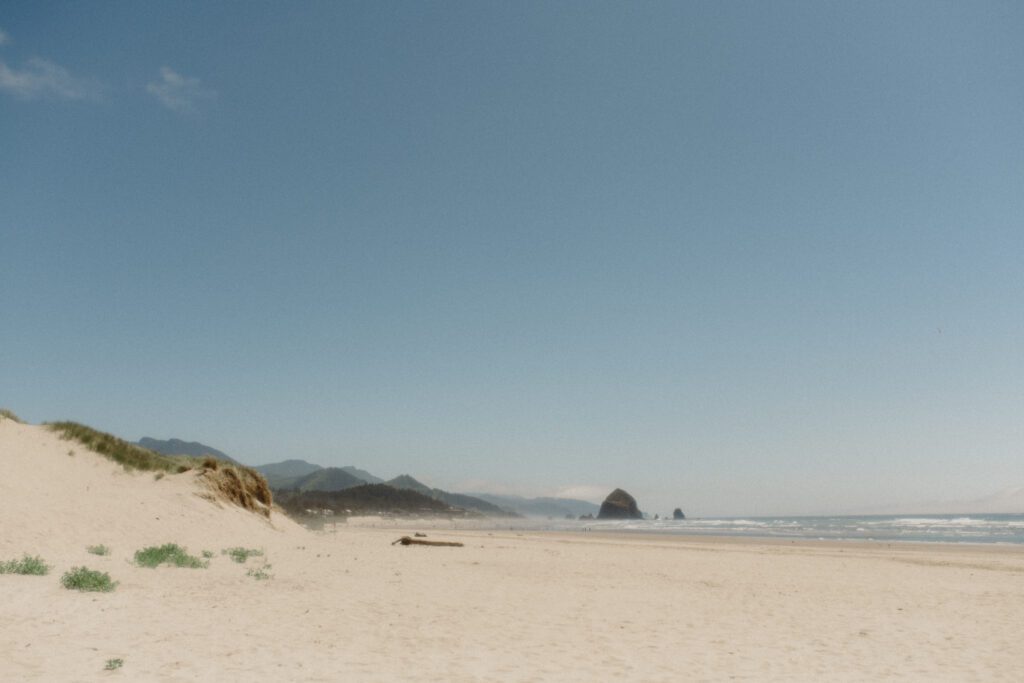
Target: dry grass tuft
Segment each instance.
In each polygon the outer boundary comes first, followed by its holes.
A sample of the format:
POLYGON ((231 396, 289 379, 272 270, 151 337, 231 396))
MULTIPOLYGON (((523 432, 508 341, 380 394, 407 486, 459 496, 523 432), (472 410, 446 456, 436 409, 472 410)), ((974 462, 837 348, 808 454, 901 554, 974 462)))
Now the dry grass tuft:
POLYGON ((272 493, 266 480, 263 475, 249 468, 242 468, 242 478, 247 488, 251 491, 254 498, 269 509, 273 504, 272 493))
POLYGON ((218 469, 203 469, 201 472, 210 487, 222 498, 253 512, 257 512, 269 518, 272 504, 272 495, 265 479, 258 473, 248 468, 226 465, 222 463, 218 469))
POLYGON ((9 410, 4 408, 0 408, 0 418, 4 418, 9 419, 15 422, 20 424, 24 424, 24 421, 19 418, 16 414, 9 410))

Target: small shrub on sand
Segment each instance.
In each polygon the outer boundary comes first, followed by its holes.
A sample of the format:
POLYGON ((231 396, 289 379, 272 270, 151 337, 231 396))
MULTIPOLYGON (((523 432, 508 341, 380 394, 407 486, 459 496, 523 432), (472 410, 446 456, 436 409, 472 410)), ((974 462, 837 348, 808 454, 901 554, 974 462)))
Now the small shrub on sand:
POLYGON ((245 563, 249 557, 262 557, 264 554, 262 550, 253 549, 249 549, 241 547, 235 547, 223 550, 222 549, 222 554, 226 554, 230 556, 233 561, 237 563, 245 563))
POLYGON ((39 575, 46 575, 49 570, 49 566, 38 556, 32 557, 26 554, 21 560, 12 560, 4 562, 0 562, 0 574, 39 575))
POLYGON ((251 577, 257 580, 266 580, 272 578, 272 575, 265 571, 273 566, 268 564, 260 568, 250 568, 246 574, 251 577))
POLYGON ((111 581, 109 574, 84 567, 74 567, 62 576, 61 582, 64 588, 87 592, 112 592, 118 583, 111 581))
POLYGON ((209 559, 213 558, 214 554, 212 551, 207 550, 203 550, 201 554, 203 558, 208 559, 209 559))
POLYGON ((20 424, 24 424, 24 422, 15 414, 11 411, 7 409, 0 408, 0 418, 4 418, 9 419, 20 424))
POLYGON ((170 542, 161 546, 152 546, 136 551, 134 557, 136 564, 142 567, 154 568, 162 564, 167 564, 178 567, 187 568, 206 568, 209 564, 201 559, 187 554, 186 549, 170 542))
POLYGON ((102 556, 106 556, 110 554, 110 548, 104 545, 100 544, 100 545, 87 546, 87 552, 95 555, 102 556))
POLYGON ((120 658, 114 658, 106 661, 105 670, 115 670, 120 668, 124 665, 124 660, 120 658))

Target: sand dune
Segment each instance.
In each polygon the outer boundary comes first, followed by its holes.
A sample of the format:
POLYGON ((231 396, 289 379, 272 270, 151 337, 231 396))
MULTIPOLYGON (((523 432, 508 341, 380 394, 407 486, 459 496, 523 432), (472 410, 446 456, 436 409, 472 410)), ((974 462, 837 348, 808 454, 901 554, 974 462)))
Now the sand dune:
POLYGON ((525 534, 402 523, 389 528, 339 524, 336 533, 310 533, 279 515, 261 516, 203 498, 194 473, 164 476, 133 474, 38 427, 0 420, 0 560, 37 553, 54 567, 46 577, 0 575, 0 680, 11 681, 250 681, 572 681, 602 679, 635 681, 1018 680, 1024 663, 1019 644, 1024 633, 1024 553, 1016 548, 851 544, 800 544, 579 534, 525 534), (168 542, 215 552, 208 569, 142 568, 130 563, 135 549, 168 542), (71 566, 84 564, 110 573, 120 584, 112 594, 79 593, 62 589, 58 577, 71 566), (464 548, 391 547, 394 538, 419 528, 433 538, 463 541, 464 548), (266 554, 238 565, 219 552, 230 546, 260 547, 266 554), (106 557, 91 555, 84 548, 101 542, 114 550, 106 557), (271 579, 256 581, 246 571, 266 563, 271 579), (113 657, 125 662, 119 671, 102 670, 113 657))
POLYGON ((63 553, 73 545, 102 543, 124 549, 169 538, 190 538, 195 545, 226 543, 233 539, 276 537, 302 530, 284 515, 275 515, 272 522, 225 502, 214 504, 202 497, 210 493, 196 481, 200 475, 195 471, 158 477, 152 472, 131 472, 72 441, 63 440, 44 427, 0 420, 0 457, 4 475, 0 480, 0 497, 4 502, 4 544, 15 542, 29 546, 23 549, 41 553, 63 553))

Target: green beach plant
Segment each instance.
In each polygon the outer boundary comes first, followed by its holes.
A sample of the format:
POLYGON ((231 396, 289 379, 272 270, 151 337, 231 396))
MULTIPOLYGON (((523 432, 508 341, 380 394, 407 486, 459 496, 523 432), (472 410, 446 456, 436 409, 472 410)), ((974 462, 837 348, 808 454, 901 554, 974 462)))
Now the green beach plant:
POLYGON ((208 562, 188 554, 186 549, 173 543, 169 543, 162 546, 152 546, 136 551, 134 558, 136 564, 142 567, 153 568, 163 564, 184 568, 204 568, 208 567, 208 562))
POLYGON ((61 583, 66 588, 86 592, 112 592, 118 583, 112 581, 108 573, 89 569, 84 567, 74 567, 62 576, 61 583))
POLYGON ((249 557, 261 557, 265 554, 262 550, 254 549, 249 549, 242 547, 235 547, 222 550, 222 554, 226 554, 230 556, 233 561, 237 563, 245 563, 249 557))
POLYGON ((15 422, 20 424, 24 424, 23 420, 20 419, 16 414, 9 410, 4 408, 0 408, 0 418, 4 418, 9 419, 15 422))
POLYGON ((38 556, 30 556, 25 554, 22 559, 0 562, 0 574, 38 575, 39 576, 46 575, 49 570, 49 566, 38 556))
POLYGON ((120 658, 113 658, 107 660, 104 669, 107 670, 115 670, 120 668, 124 665, 124 660, 120 658))
POLYGON ((111 551, 110 548, 102 544, 98 545, 87 546, 87 551, 88 553, 100 556, 105 556, 109 555, 111 551))
POLYGON ((246 575, 252 577, 257 580, 266 580, 272 578, 272 575, 266 571, 273 566, 269 564, 267 564, 259 568, 250 568, 246 573, 246 575))

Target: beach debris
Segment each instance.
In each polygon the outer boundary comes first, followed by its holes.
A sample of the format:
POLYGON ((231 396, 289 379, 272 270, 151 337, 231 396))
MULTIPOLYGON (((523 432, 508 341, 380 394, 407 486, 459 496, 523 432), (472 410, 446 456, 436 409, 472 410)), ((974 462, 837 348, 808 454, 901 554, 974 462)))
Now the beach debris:
POLYGON ((465 545, 460 542, 432 541, 422 540, 407 536, 404 536, 392 542, 392 545, 400 544, 404 546, 413 545, 439 546, 454 547, 462 547, 465 545))
POLYGON ((413 537, 420 538, 426 538, 427 534, 419 532, 415 532, 413 537))

